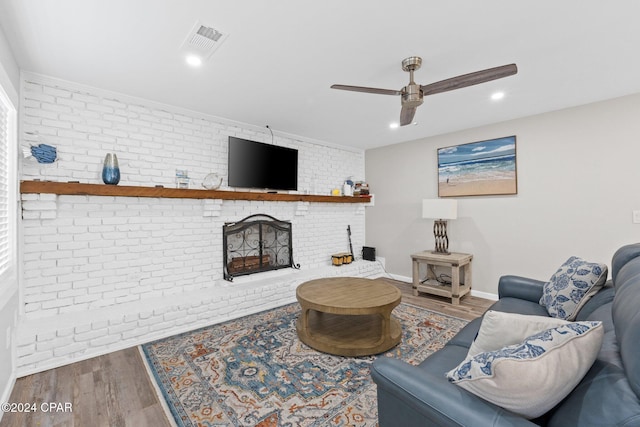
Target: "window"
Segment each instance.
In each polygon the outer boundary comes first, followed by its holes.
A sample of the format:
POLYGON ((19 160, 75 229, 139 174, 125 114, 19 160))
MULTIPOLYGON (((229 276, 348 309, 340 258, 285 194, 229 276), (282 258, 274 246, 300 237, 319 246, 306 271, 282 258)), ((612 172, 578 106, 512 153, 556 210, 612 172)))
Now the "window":
POLYGON ((13 155, 15 142, 16 113, 15 109, 0 86, 0 278, 5 278, 9 275, 15 273, 13 268, 16 258, 15 230, 16 226, 15 209, 15 188, 16 182, 14 178, 16 160, 13 155))

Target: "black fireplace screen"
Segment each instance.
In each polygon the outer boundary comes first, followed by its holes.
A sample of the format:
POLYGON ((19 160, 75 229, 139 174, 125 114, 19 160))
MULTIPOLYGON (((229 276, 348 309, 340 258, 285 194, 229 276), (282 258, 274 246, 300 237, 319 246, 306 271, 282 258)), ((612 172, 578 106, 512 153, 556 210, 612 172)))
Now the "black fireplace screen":
POLYGON ((293 262, 292 247, 292 226, 290 222, 282 221, 268 215, 259 214, 252 215, 234 223, 226 223, 223 227, 223 245, 224 279, 232 281, 234 277, 244 275, 284 268, 299 268, 299 265, 293 262))

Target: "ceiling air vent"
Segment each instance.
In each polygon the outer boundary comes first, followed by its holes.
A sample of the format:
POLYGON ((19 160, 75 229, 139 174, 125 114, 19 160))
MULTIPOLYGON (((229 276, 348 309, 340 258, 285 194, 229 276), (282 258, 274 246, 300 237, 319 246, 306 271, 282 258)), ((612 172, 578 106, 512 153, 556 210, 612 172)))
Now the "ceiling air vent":
POLYGON ((196 22, 181 47, 181 50, 187 53, 194 53, 205 59, 209 58, 228 36, 226 33, 218 29, 208 26, 203 25, 199 22, 196 22))

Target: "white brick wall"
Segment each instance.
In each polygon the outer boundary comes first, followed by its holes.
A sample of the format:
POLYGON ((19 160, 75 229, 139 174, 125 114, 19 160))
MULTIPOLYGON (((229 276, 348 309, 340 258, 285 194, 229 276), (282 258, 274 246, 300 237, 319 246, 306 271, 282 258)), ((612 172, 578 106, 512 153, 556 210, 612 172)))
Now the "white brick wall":
MULTIPOLYGON (((58 147, 58 160, 53 164, 39 164, 33 159, 25 161, 22 170, 23 179, 40 179, 61 181, 76 180, 93 183, 102 183, 100 175, 105 155, 110 152, 117 153, 121 172, 121 185, 156 185, 175 186, 175 169, 187 169, 192 180, 192 188, 199 188, 205 175, 213 171, 224 177, 222 188, 226 188, 228 135, 271 143, 271 133, 264 127, 246 125, 139 99, 32 74, 26 72, 23 77, 21 118, 22 128, 22 145, 45 143, 58 147)), ((299 149, 299 190, 329 195, 330 189, 339 187, 349 175, 356 179, 364 179, 364 156, 363 152, 290 136, 280 136, 276 129, 274 144, 299 149)))
MULTIPOLYGON (((23 249, 22 320, 18 329, 18 370, 20 375, 37 371, 295 301, 295 287, 304 280, 334 274, 368 276, 381 275, 381 266, 364 261, 340 268, 330 266, 330 254, 348 250, 347 225, 351 225, 353 245, 356 255, 364 243, 365 206, 348 204, 206 200, 121 197, 33 195, 22 195, 22 243, 23 249), (237 278, 232 284, 222 280, 222 224, 261 212, 293 223, 294 261, 301 264, 302 271, 286 270, 237 278)), ((229 135, 270 143, 272 134, 263 129, 147 101, 27 73, 23 78, 21 116, 21 145, 45 143, 57 147, 58 160, 49 166, 27 158, 22 165, 22 179, 101 183, 102 162, 106 153, 117 152, 122 176, 120 185, 174 186, 175 169, 187 169, 192 179, 192 188, 198 188, 204 176, 213 171, 226 178, 227 141, 229 135)), ((276 133, 274 143, 299 149, 299 191, 326 194, 348 177, 364 179, 364 153, 276 133)))
POLYGON ((55 322, 43 322, 37 319, 27 319, 19 324, 17 348, 19 368, 18 374, 22 376, 136 345, 290 303, 295 302, 295 288, 305 281, 316 278, 338 276, 378 277, 385 273, 378 262, 357 261, 351 264, 339 267, 328 266, 285 273, 281 270, 274 272, 262 273, 268 278, 257 281, 250 281, 245 277, 236 279, 237 283, 219 283, 212 287, 174 295, 170 298, 156 298, 92 310, 90 316, 83 313, 68 313, 55 316, 55 322))

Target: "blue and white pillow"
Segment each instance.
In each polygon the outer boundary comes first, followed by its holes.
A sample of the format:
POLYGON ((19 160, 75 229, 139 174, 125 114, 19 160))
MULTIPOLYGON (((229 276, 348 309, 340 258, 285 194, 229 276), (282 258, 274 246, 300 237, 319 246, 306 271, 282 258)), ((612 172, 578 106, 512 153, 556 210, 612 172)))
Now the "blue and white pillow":
POLYGON ((595 360, 601 347, 604 333, 602 323, 587 321, 570 323, 554 328, 545 330, 527 337, 522 343, 508 346, 499 350, 468 356, 455 368, 446 374, 450 382, 488 401, 529 419, 538 417, 546 413, 566 397, 581 380, 595 360))
POLYGON ((574 320, 584 304, 604 286, 608 273, 607 265, 588 262, 576 256, 572 256, 563 264, 543 287, 543 294, 538 304, 546 308, 550 316, 567 320, 574 320))
POLYGON ((568 321, 551 317, 535 315, 526 315, 515 313, 511 313, 492 310, 488 310, 484 315, 478 332, 468 351, 467 356, 472 356, 479 353, 493 351, 501 349, 506 346, 522 343, 524 339, 541 331, 567 324, 568 321))

